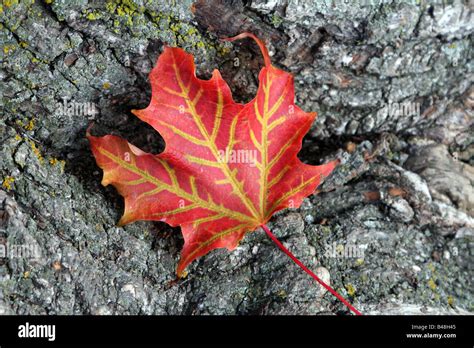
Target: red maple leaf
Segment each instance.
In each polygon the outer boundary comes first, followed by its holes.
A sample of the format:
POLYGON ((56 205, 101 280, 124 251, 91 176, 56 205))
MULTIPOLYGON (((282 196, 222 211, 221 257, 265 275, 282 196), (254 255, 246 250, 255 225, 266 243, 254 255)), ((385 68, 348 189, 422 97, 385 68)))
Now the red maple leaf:
POLYGON ((294 104, 294 83, 292 75, 271 65, 266 46, 252 34, 244 33, 230 40, 251 37, 256 41, 262 52, 265 64, 259 75, 260 82, 256 97, 246 105, 234 102, 230 89, 216 69, 209 81, 196 78, 193 56, 178 48, 166 47, 149 76, 152 89, 152 96, 149 106, 142 110, 131 110, 135 115, 158 131, 166 142, 166 149, 158 155, 146 153, 119 137, 110 135, 99 137, 88 135, 97 164, 104 170, 102 185, 113 185, 125 199, 125 212, 118 224, 122 225, 138 220, 158 220, 181 228, 185 241, 177 271, 180 277, 190 262, 216 248, 235 249, 246 233, 265 225, 276 211, 289 207, 298 208, 305 197, 313 193, 323 178, 330 174, 338 162, 337 160, 318 166, 303 164, 297 157, 303 138, 316 118, 316 113, 306 113, 294 104))

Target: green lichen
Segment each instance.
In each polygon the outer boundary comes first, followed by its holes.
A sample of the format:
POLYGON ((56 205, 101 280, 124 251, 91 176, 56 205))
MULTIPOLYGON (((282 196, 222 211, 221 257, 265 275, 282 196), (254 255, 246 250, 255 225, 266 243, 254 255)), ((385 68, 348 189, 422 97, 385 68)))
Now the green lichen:
POLYGON ((330 234, 331 232, 331 230, 329 226, 325 226, 323 225, 319 227, 321 228, 321 229, 324 234, 330 234))
POLYGON ((86 15, 86 17, 87 19, 93 21, 101 18, 101 14, 98 12, 91 12, 86 15))
POLYGON ((283 20, 277 13, 274 13, 271 18, 271 22, 273 26, 277 28, 282 24, 283 20))

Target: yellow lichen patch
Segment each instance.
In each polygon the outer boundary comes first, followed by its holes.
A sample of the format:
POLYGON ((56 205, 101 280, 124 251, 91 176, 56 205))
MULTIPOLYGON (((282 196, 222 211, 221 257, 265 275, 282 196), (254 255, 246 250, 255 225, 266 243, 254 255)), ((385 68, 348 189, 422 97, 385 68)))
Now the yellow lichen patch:
POLYGON ((27 131, 32 131, 35 127, 35 120, 36 119, 32 118, 26 121, 20 120, 16 120, 16 124, 21 127, 27 131))
POLYGON ((109 0, 106 4, 106 8, 109 13, 114 14, 124 19, 124 20, 128 26, 133 26, 133 20, 137 18, 137 16, 145 11, 145 6, 137 6, 134 1, 128 0, 109 0))
POLYGON ((5 55, 10 54, 8 53, 13 52, 16 48, 16 46, 12 44, 10 45, 6 45, 3 47, 3 51, 5 55))
POLYGON ((95 13, 91 13, 93 12, 89 13, 88 13, 86 17, 87 19, 92 21, 98 19, 99 17, 99 15, 95 13))
POLYGON ((349 296, 353 297, 356 291, 355 287, 352 284, 348 283, 350 284, 345 285, 347 292, 349 296))
POLYGON ((27 124, 24 125, 24 129, 28 131, 32 131, 33 130, 35 126, 34 120, 33 118, 29 120, 27 124))
POLYGON ((123 9, 121 8, 123 7, 118 7, 117 10, 117 14, 120 16, 125 16, 125 13, 123 9))
POLYGON ((117 6, 117 4, 113 1, 107 1, 106 6, 107 11, 111 13, 114 13, 117 6))
POLYGON ((42 163, 44 162, 44 159, 40 151, 34 142, 35 141, 30 140, 29 142, 33 152, 36 156, 41 164, 42 163))
POLYGON ((50 157, 48 161, 51 166, 56 167, 54 166, 59 166, 62 174, 64 172, 65 162, 64 160, 58 160, 58 159, 54 157, 50 157))
POLYGON ((23 140, 22 139, 22 137, 18 134, 16 134, 14 138, 14 140, 19 141, 23 140))
POLYGON ((6 7, 8 8, 14 5, 17 5, 18 4, 18 0, 4 0, 3 3, 5 6, 6 7))
POLYGON ((178 33, 181 29, 182 28, 181 24, 177 23, 174 23, 170 25, 170 28, 173 32, 178 33))
POLYGON ((434 291, 435 289, 436 291, 437 286, 435 282, 431 277, 428 282, 428 285, 430 289, 434 291))
POLYGON ((29 272, 31 271, 25 271, 23 274, 24 279, 28 279, 29 278, 31 273, 29 272))
POLYGON ((360 266, 364 263, 364 259, 362 258, 357 258, 355 262, 356 266, 360 266))
POLYGON ((52 4, 53 2, 53 0, 45 0, 45 3, 48 4, 52 4))
POLYGON ((2 187, 8 191, 12 189, 12 184, 13 184, 15 180, 12 176, 8 176, 4 178, 2 182, 2 187))
POLYGON ((198 32, 196 28, 192 27, 187 30, 187 35, 191 35, 189 36, 193 35, 198 34, 198 32))
POLYGON ((28 47, 28 43, 24 41, 22 41, 18 44, 23 48, 24 48, 28 47))
POLYGON ((455 300, 453 296, 449 295, 447 299, 448 305, 452 307, 454 306, 454 304, 455 300))
POLYGON ((218 54, 222 55, 226 55, 230 53, 230 48, 223 45, 219 45, 217 50, 218 54))
POLYGON ((111 85, 109 82, 104 82, 102 86, 103 89, 109 89, 111 85))

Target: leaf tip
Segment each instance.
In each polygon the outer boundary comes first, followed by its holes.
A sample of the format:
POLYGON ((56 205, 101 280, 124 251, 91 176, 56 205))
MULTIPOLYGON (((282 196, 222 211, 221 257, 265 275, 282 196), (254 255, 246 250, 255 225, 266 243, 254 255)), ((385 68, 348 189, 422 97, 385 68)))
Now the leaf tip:
POLYGON ((117 223, 117 227, 122 227, 129 223, 130 222, 124 213, 123 215, 117 223))

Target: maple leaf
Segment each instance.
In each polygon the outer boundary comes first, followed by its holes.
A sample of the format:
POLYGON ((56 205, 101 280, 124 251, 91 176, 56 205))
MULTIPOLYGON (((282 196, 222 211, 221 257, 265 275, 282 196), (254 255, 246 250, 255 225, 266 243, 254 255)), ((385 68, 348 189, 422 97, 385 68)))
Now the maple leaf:
POLYGON ((177 271, 180 277, 190 262, 216 248, 235 249, 245 234, 266 224, 275 212, 288 207, 297 209, 305 197, 313 193, 323 178, 330 174, 338 162, 334 161, 318 166, 304 164, 297 157, 304 136, 310 128, 316 116, 316 112, 306 113, 294 104, 294 83, 292 75, 273 66, 265 45, 252 34, 244 33, 228 40, 234 40, 249 37, 255 40, 262 52, 265 64, 259 74, 259 87, 255 98, 247 104, 234 103, 230 89, 216 69, 209 81, 196 78, 193 56, 178 48, 165 47, 149 77, 152 89, 152 98, 147 109, 131 110, 137 117, 151 125, 166 141, 166 149, 158 155, 146 153, 120 137, 109 135, 102 137, 87 135, 97 163, 104 171, 102 182, 104 186, 112 184, 125 199, 125 211, 118 224, 122 225, 138 220, 158 220, 181 228, 185 241, 177 271))

